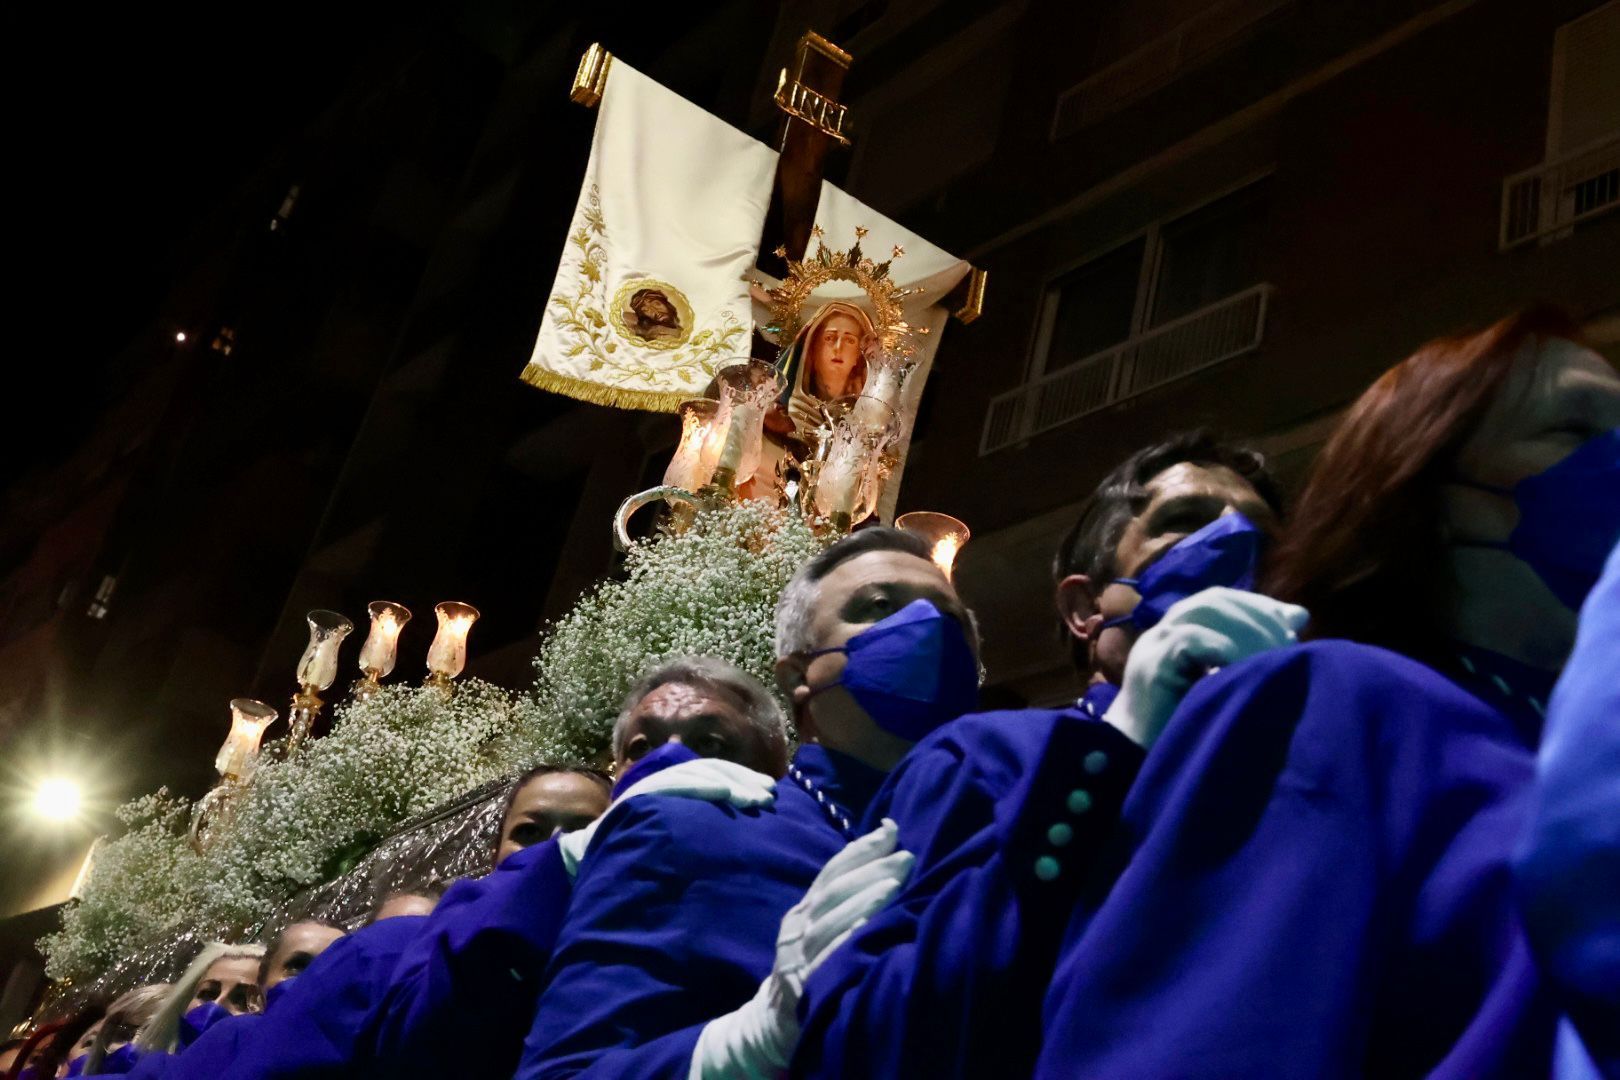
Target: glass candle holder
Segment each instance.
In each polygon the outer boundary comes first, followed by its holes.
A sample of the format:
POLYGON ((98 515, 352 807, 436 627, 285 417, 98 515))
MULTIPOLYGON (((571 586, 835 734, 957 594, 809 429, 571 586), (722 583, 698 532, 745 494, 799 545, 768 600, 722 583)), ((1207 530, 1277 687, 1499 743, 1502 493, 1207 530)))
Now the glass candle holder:
POLYGON ((447 689, 453 679, 465 668, 468 636, 473 625, 480 616, 479 610, 469 604, 458 602, 443 602, 434 607, 438 623, 438 630, 428 652, 429 683, 447 689))
POLYGON ((338 612, 319 609, 308 613, 306 617, 310 633, 309 641, 298 665, 296 676, 299 688, 317 693, 330 687, 336 678, 338 670, 338 653, 342 642, 353 629, 353 623, 338 612))
POLYGON ((961 549, 972 536, 966 524, 948 514, 926 511, 914 511, 899 516, 893 524, 901 530, 915 534, 929 544, 932 560, 950 580, 953 576, 954 562, 961 549))
POLYGON ((914 359, 875 346, 866 352, 867 370, 867 381, 855 406, 857 422, 870 425, 886 422, 885 412, 896 415, 900 414, 906 380, 915 365, 914 359))
POLYGON ((747 359, 727 366, 717 374, 716 381, 720 394, 720 407, 715 420, 712 438, 720 440, 711 485, 724 492, 734 491, 736 486, 751 479, 758 466, 766 411, 781 392, 781 379, 774 367, 762 361, 747 359))
POLYGON ((354 695, 361 700, 367 699, 379 689, 380 680, 392 672, 397 662, 398 638, 413 614, 402 604, 385 601, 374 601, 368 605, 370 629, 360 651, 359 666, 364 676, 354 689, 354 695))
POLYGON ((238 781, 250 774, 257 762, 263 733, 278 717, 277 710, 265 703, 254 699, 236 698, 229 702, 232 719, 230 732, 216 757, 215 768, 226 781, 238 781))
POLYGON ((342 642, 353 629, 353 624, 340 613, 317 608, 306 615, 310 631, 309 641, 297 667, 296 676, 299 688, 293 698, 288 717, 290 727, 285 750, 289 758, 298 752, 305 740, 312 734, 316 717, 323 703, 320 693, 330 687, 336 678, 338 669, 338 653, 342 642))
POLYGON ((838 422, 814 471, 813 483, 804 487, 810 498, 805 510, 837 532, 846 532, 873 512, 877 502, 881 455, 898 434, 898 419, 891 410, 877 402, 857 402, 856 406, 838 422), (857 417, 863 410, 866 416, 858 422, 857 417))
POLYGON ((679 411, 682 423, 681 437, 664 475, 663 484, 695 493, 708 483, 714 473, 722 448, 723 438, 715 438, 716 423, 722 406, 718 400, 694 399, 682 403, 679 411))

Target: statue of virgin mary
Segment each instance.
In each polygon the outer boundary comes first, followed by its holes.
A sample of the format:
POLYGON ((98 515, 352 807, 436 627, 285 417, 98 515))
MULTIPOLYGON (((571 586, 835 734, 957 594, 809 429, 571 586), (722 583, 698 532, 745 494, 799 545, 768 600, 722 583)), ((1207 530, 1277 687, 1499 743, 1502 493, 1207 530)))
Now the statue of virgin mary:
POLYGON ((875 332, 869 316, 857 305, 833 300, 822 306, 798 334, 783 355, 782 369, 789 385, 784 395, 787 410, 801 438, 822 424, 821 404, 838 398, 859 394, 865 385, 867 374, 866 350, 875 338, 875 332))

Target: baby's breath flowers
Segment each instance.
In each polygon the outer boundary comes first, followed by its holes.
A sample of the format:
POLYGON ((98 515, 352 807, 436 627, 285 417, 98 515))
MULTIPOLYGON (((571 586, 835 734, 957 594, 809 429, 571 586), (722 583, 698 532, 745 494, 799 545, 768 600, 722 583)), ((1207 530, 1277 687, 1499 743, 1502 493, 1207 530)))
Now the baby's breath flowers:
POLYGON ((531 700, 518 706, 530 741, 529 754, 538 759, 557 756, 589 758, 607 746, 613 720, 635 678, 657 662, 686 653, 726 659, 773 687, 773 629, 776 600, 793 573, 825 544, 794 510, 779 510, 757 502, 748 501, 703 513, 686 533, 638 543, 628 552, 622 578, 602 581, 545 632, 536 664, 537 678, 531 700))
POLYGON ((191 805, 163 791, 134 800, 118 811, 126 831, 101 843, 80 900, 66 910, 62 930, 40 941, 51 977, 91 980, 123 958, 186 933, 233 939, 252 934, 293 892, 336 878, 397 825, 490 780, 521 771, 539 761, 570 765, 594 760, 606 749, 614 717, 631 684, 646 668, 677 654, 705 654, 728 660, 771 685, 773 616, 777 596, 792 574, 824 544, 795 513, 748 502, 703 513, 686 533, 639 543, 628 553, 622 577, 601 582, 542 635, 533 688, 519 696, 473 678, 459 681, 449 698, 434 689, 387 685, 367 700, 339 705, 330 734, 307 743, 293 761, 262 759, 250 785, 212 832, 209 847, 199 856, 185 839, 191 805))

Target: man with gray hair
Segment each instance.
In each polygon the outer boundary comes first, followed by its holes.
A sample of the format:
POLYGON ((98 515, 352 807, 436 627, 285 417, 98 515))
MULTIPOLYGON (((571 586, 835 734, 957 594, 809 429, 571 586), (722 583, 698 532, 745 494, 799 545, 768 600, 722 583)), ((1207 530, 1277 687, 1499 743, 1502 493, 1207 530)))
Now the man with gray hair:
POLYGON ((710 657, 689 656, 667 661, 642 676, 631 690, 613 730, 612 747, 616 774, 622 777, 651 751, 670 743, 680 744, 700 757, 732 761, 776 779, 787 767, 787 728, 781 706, 760 682, 729 663, 710 657))
MULTIPOLYGON (((765 1077, 784 1069, 798 1035, 796 1011, 804 980, 861 922, 888 902, 909 872, 912 856, 895 851, 896 825, 884 820, 862 835, 855 827, 871 798, 920 729, 973 706, 978 682, 976 639, 956 592, 916 536, 876 527, 845 538, 810 560, 785 589, 777 607, 778 684, 793 702, 802 743, 769 805, 742 808, 728 803, 655 798, 624 799, 605 815, 583 861, 518 1077, 765 1077), (895 654, 933 658, 928 687, 883 680, 873 657, 895 654)), ((621 717, 615 756, 636 763, 628 774, 669 755, 747 753, 755 741, 693 742, 742 725, 724 722, 726 708, 746 713, 742 694, 680 684, 666 696, 654 689, 621 717)))

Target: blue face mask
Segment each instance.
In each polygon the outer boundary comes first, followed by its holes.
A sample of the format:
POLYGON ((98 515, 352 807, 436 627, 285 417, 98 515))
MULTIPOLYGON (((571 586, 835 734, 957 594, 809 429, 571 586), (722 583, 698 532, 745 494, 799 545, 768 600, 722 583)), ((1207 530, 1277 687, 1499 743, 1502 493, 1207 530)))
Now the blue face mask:
POLYGON ((1519 521, 1506 542, 1457 542, 1461 545, 1507 550, 1529 566, 1565 606, 1577 611, 1600 577, 1606 558, 1620 540, 1620 427, 1591 439, 1548 469, 1520 480, 1512 489, 1463 480, 1456 483, 1513 499, 1519 512, 1519 521))
POLYGON ((1142 632, 1157 624, 1175 602, 1215 585, 1251 591, 1254 586, 1257 564, 1267 536, 1242 513, 1225 514, 1176 543, 1137 578, 1116 578, 1116 583, 1132 586, 1142 597, 1132 612, 1104 620, 1103 629, 1130 623, 1142 632))
POLYGON ((187 1011, 181 1018, 177 1035, 178 1046, 182 1049, 187 1048, 216 1023, 231 1018, 234 1014, 216 1002, 204 1002, 187 1011))
POLYGON ((961 623, 926 599, 919 599, 849 639, 844 646, 807 653, 808 658, 838 651, 847 654, 847 662, 837 682, 811 688, 813 694, 841 685, 880 728, 913 743, 950 720, 973 710, 977 706, 978 663, 961 623))

